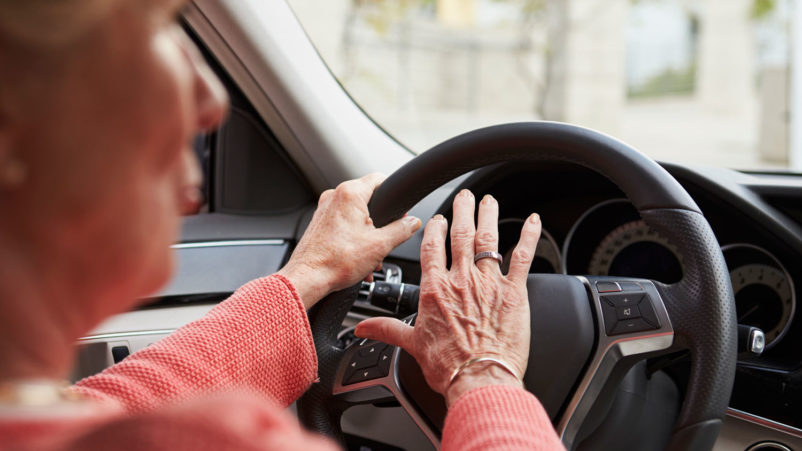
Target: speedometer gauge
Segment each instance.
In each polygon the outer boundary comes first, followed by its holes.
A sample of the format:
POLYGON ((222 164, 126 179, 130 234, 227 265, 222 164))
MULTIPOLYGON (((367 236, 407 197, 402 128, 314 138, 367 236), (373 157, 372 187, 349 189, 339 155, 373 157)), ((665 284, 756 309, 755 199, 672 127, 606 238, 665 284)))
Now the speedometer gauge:
MULTIPOLYGON (((561 257, 560 252, 555 240, 548 231, 542 229, 540 239, 537 245, 536 253, 530 268, 530 273, 558 273, 561 267, 561 257)), ((517 218, 506 218, 499 221, 498 225, 499 229, 499 252, 503 255, 502 272, 506 274, 508 270, 512 252, 519 239, 521 230, 524 224, 524 220, 517 218)))
POLYGON ((787 271, 773 255, 758 247, 750 245, 730 245, 722 248, 729 270, 735 298, 738 323, 758 327, 764 331, 768 348, 774 345, 788 331, 795 308, 795 295, 793 283, 787 271))
POLYGON ((596 249, 591 258, 588 267, 589 275, 611 275, 654 279, 666 283, 673 283, 679 281, 682 277, 682 266, 680 257, 675 246, 651 228, 642 220, 636 220, 624 224, 611 231, 602 241, 596 249))
POLYGON ((684 270, 680 256, 675 246, 667 239, 648 226, 642 219, 639 213, 627 199, 614 199, 594 205, 579 218, 568 233, 563 254, 564 270, 565 274, 588 274, 593 275, 644 278, 670 284, 682 279, 684 270))

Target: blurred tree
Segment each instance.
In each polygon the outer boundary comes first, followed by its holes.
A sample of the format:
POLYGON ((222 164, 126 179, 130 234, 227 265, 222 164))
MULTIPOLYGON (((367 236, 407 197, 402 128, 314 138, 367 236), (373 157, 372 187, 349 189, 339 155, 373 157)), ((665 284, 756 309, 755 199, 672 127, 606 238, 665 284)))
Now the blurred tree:
POLYGON ((776 0, 753 0, 751 11, 752 18, 757 20, 762 19, 766 17, 775 9, 776 5, 776 0))

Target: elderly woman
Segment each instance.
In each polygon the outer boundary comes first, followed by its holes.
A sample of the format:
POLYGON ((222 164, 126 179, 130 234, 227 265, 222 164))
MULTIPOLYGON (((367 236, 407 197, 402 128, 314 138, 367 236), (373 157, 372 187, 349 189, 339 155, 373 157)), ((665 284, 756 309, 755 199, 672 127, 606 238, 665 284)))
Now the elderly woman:
MULTIPOLYGON (((322 193, 314 218, 286 266, 274 275, 251 281, 201 319, 107 370, 68 388, 61 383, 71 365, 73 342, 106 317, 127 310, 167 281, 171 270, 170 244, 176 240, 180 214, 197 206, 199 176, 188 145, 197 132, 214 128, 225 114, 225 92, 174 20, 181 0, 122 1, 118 0, 0 1, 0 250, 0 449, 332 449, 334 443, 305 431, 283 409, 315 381, 317 362, 305 312, 328 293, 355 284, 379 264, 385 255, 421 227, 419 219, 407 217, 377 230, 370 220, 366 204, 383 177, 373 174, 322 193)), ((522 388, 521 377, 527 367, 529 319, 525 280, 541 230, 536 214, 526 221, 507 276, 491 258, 473 262, 476 252, 496 250, 498 204, 489 195, 479 204, 478 222, 474 225, 475 198, 467 190, 456 196, 451 232, 453 265, 448 270, 445 255, 446 220, 440 215, 427 222, 421 255, 423 273, 419 317, 414 328, 388 318, 376 318, 360 324, 355 333, 402 346, 417 358, 431 387, 445 396, 450 408, 443 435, 443 448, 557 448, 561 445, 537 399, 522 388)))

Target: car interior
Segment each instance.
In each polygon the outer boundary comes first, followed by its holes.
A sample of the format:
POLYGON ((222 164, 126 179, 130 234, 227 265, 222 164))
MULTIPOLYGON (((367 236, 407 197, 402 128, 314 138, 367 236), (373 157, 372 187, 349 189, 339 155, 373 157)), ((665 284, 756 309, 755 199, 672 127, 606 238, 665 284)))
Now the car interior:
MULTIPOLYGON (((183 11, 181 23, 230 93, 230 113, 220 129, 195 140, 195 151, 203 168, 205 201, 199 213, 185 218, 180 239, 173 247, 178 262, 173 279, 138 308, 109 319, 79 341, 72 381, 97 373, 203 315, 247 281, 273 273, 286 262, 313 214, 319 193, 343 181, 376 171, 392 175, 372 209, 385 222, 407 211, 425 221, 438 213, 449 218, 453 196, 466 187, 478 197, 490 193, 500 202, 499 253, 508 257, 517 241, 523 221, 532 211, 541 214, 543 232, 530 273, 534 341, 525 384, 540 398, 568 449, 663 449, 672 437, 674 424, 704 403, 726 402, 726 414, 712 448, 717 450, 802 449, 802 328, 795 287, 802 284, 802 175, 781 171, 748 171, 653 161, 613 139, 579 127, 551 123, 504 126, 474 132, 417 157, 381 127, 351 98, 325 63, 286 1, 194 1, 183 11), (736 356, 708 344, 703 349, 678 352, 670 345, 685 327, 696 327, 698 335, 722 326, 711 305, 675 306, 668 288, 692 280, 701 305, 720 279, 734 294, 739 337, 736 356), (688 248, 707 246, 704 233, 667 214, 685 208, 701 212, 714 236, 711 257, 700 257, 688 248), (708 362, 718 373, 736 369, 732 392, 718 393, 717 377, 697 373, 708 362), (635 300, 636 319, 629 319, 629 306, 627 296, 635 300)), ((353 305, 342 319, 325 310, 315 312, 312 327, 336 320, 338 336, 326 338, 338 351, 331 362, 321 359, 321 388, 331 402, 343 402, 343 412, 331 429, 343 433, 348 449, 438 449, 445 407, 441 398, 428 389, 410 356, 392 347, 377 348, 389 362, 374 375, 349 372, 345 364, 376 343, 355 339, 352 328, 362 319, 384 314, 413 322, 420 274, 421 232, 391 252, 371 283, 338 294, 353 305)), ((323 407, 304 399, 289 409, 303 417, 323 407)))

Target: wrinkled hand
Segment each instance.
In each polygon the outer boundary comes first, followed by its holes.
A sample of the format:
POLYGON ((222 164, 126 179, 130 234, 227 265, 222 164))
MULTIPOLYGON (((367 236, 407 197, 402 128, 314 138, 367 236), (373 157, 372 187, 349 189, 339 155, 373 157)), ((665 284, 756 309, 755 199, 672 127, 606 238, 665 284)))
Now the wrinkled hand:
POLYGON ((379 267, 384 257, 393 249, 408 239, 417 231, 422 223, 418 218, 407 216, 381 228, 376 228, 370 218, 367 205, 374 191, 385 179, 384 175, 373 173, 356 180, 344 182, 334 190, 327 190, 321 194, 314 216, 288 262, 278 273, 288 278, 296 288, 306 308, 310 308, 327 294, 353 285, 368 276, 374 268, 379 267))
POLYGON ((402 347, 415 357, 432 389, 444 395, 449 405, 464 392, 484 385, 499 384, 520 386, 520 380, 493 363, 481 362, 466 367, 449 387, 450 375, 465 362, 476 357, 493 357, 509 363, 519 376, 523 376, 527 366, 530 338, 530 319, 526 281, 541 230, 539 215, 533 214, 525 221, 519 242, 512 254, 508 274, 503 276, 497 260, 486 258, 474 263, 474 254, 485 251, 498 251, 498 202, 489 195, 479 205, 478 226, 474 226, 475 198, 469 191, 464 190, 456 196, 453 205, 453 224, 451 230, 452 264, 450 271, 446 266, 445 242, 448 229, 447 220, 438 214, 427 223, 421 248, 422 274, 418 316, 414 328, 394 319, 382 317, 365 320, 354 330, 357 336, 371 338, 402 347))

